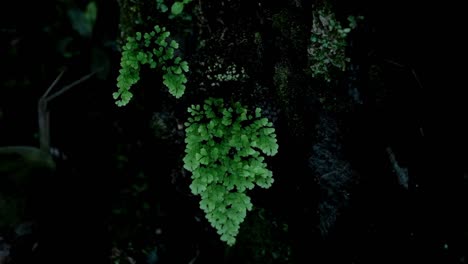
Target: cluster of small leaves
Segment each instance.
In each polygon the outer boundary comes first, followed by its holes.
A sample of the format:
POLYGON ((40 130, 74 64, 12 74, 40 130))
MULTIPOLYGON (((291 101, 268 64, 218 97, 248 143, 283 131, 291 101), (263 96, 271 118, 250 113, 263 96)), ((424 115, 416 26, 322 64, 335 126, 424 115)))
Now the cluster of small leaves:
POLYGON ((160 12, 164 13, 168 11, 168 7, 167 6, 164 2, 164 0, 156 0, 156 7, 160 12))
MULTIPOLYGON (((183 0, 181 1, 175 1, 172 5, 170 9, 169 18, 172 19, 176 17, 180 17, 184 19, 185 20, 191 20, 191 16, 187 14, 184 15, 183 11, 185 6, 186 5, 193 1, 191 0, 183 0)), ((169 9, 164 0, 156 0, 156 9, 162 13, 166 13, 169 9)))
POLYGON ((345 50, 347 43, 346 38, 350 31, 356 27, 356 18, 353 16, 348 17, 349 27, 345 28, 337 21, 334 13, 326 9, 318 9, 313 16, 313 22, 311 32, 311 44, 308 50, 310 63, 310 67, 312 72, 312 77, 322 79, 329 82, 331 81, 331 70, 336 69, 344 71, 346 67, 346 63, 349 62, 349 58, 346 57, 345 50))
POLYGON ((269 188, 273 182, 272 173, 267 166, 261 153, 271 156, 275 155, 278 150, 274 126, 267 118, 261 118, 261 108, 256 108, 255 113, 251 114, 238 102, 230 107, 226 108, 222 99, 208 98, 203 105, 192 105, 188 110, 191 115, 186 124, 186 155, 184 159, 184 168, 192 173, 192 183, 190 187, 193 194, 201 196, 200 207, 204 211, 209 222, 217 231, 223 241, 230 245, 235 244, 235 238, 239 231, 239 226, 245 219, 247 210, 252 210, 252 202, 245 192, 257 185, 263 188, 269 188))
POLYGON ((217 61, 213 66, 209 66, 206 72, 207 72, 206 78, 211 81, 211 86, 220 86, 220 82, 237 81, 242 81, 248 78, 248 76, 245 71, 244 67, 239 67, 234 64, 229 65, 224 68, 222 64, 217 61))
POLYGON ((164 27, 155 26, 153 31, 143 34, 138 31, 134 37, 127 37, 127 43, 123 47, 120 73, 117 79, 117 83, 118 91, 112 94, 118 106, 123 106, 127 104, 133 96, 130 90, 131 86, 138 82, 139 78, 140 70, 141 65, 149 65, 152 70, 159 66, 164 71, 163 80, 164 85, 168 87, 170 93, 177 98, 181 97, 185 90, 185 85, 187 79, 184 73, 189 71, 188 63, 174 54, 179 45, 175 40, 167 41, 170 34, 164 27))

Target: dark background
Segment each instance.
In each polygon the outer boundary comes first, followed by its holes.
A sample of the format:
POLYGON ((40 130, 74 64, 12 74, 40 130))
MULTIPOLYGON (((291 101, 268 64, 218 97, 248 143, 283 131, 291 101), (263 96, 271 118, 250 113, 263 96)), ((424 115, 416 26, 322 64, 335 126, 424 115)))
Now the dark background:
MULTIPOLYGON (((272 15, 285 12, 309 33, 313 1, 287 1, 277 4, 261 1, 263 8, 257 8, 254 1, 198 1, 211 32, 200 30, 196 12, 192 23, 161 20, 174 32, 185 26, 190 33, 177 33, 191 69, 186 95, 177 102, 157 83, 161 80, 147 72, 134 90, 135 98, 127 107, 117 108, 111 95, 115 89, 120 60, 121 37, 132 33, 118 27, 130 13, 120 7, 133 1, 96 1, 98 13, 91 36, 83 36, 73 26, 69 10, 84 10, 88 1, 56 0, 39 2, 9 1, 0 6, 0 146, 37 146, 37 101, 63 68, 67 69, 57 89, 101 67, 106 69, 51 102, 51 145, 61 153, 55 157, 57 167, 54 172, 32 172, 29 191, 19 196, 29 197, 27 209, 19 218, 0 227, 0 243, 10 246, 9 263, 117 263, 196 263, 426 263, 467 263, 468 243, 467 199, 468 175, 466 148, 466 56, 464 10, 459 3, 437 2, 411 6, 405 1, 330 1, 338 17, 344 21, 347 15, 361 15, 365 18, 349 38, 350 70, 337 77, 331 88, 303 75, 300 66, 306 64, 307 53, 298 52, 309 35, 287 35, 272 26, 272 15), (214 54, 246 66, 252 80, 267 89, 271 97, 249 97, 249 84, 239 87, 239 96, 248 104, 270 106, 270 116, 275 116, 280 149, 278 155, 269 161, 276 182, 270 190, 254 190, 251 194, 255 208, 247 217, 234 247, 227 248, 209 225, 189 189, 190 174, 183 170, 184 132, 177 127, 186 117, 185 108, 219 92, 209 90, 206 95, 197 87, 204 74, 199 62, 212 62, 214 54), (294 76, 289 83, 291 90, 299 90, 299 95, 288 97, 291 108, 284 107, 274 88, 274 65, 287 60, 294 76), (386 152, 386 147, 391 147, 400 165, 409 171, 409 185, 407 190, 399 184, 386 152), (253 57, 254 43, 238 44, 239 35, 260 31, 264 39, 262 57, 253 57), (320 175, 342 164, 347 164, 341 176, 325 181, 320 175), (317 102, 316 97, 322 95, 339 98, 332 111, 317 102), (348 91, 351 86, 359 90, 362 103, 352 102, 348 91), (289 113, 299 113, 301 122, 292 125, 289 113), (20 235, 15 230, 24 225, 31 225, 30 231, 20 235), (206 48, 196 49, 200 40, 210 43, 206 48), (218 39, 226 27, 225 40, 218 39), (300 127, 303 133, 295 133, 294 127, 300 127), (325 214, 337 215, 331 221, 325 214)), ((6 195, 8 191, 0 181, 0 191, 6 195)))

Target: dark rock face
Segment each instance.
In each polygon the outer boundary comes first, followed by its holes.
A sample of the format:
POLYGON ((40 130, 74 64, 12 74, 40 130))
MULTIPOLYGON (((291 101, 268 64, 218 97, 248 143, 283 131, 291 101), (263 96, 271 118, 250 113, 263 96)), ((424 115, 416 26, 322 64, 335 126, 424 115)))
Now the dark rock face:
POLYGON ((318 181, 320 192, 320 198, 318 207, 319 221, 319 229, 322 236, 327 236, 328 232, 333 228, 339 215, 341 210, 347 206, 350 198, 350 191, 352 187, 358 183, 358 179, 357 174, 353 171, 350 163, 345 158, 342 148, 342 141, 337 122, 330 117, 323 114, 319 119, 316 131, 317 132, 316 141, 312 148, 312 153, 309 159, 309 165, 318 181))

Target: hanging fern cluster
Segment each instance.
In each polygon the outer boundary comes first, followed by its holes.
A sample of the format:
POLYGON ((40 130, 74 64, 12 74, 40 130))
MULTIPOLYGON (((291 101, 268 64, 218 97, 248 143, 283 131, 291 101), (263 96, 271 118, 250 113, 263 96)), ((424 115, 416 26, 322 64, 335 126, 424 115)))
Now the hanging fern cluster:
POLYGON ((216 229, 222 240, 229 245, 233 245, 240 226, 246 216, 246 212, 252 209, 252 204, 245 191, 252 189, 256 185, 267 189, 273 183, 272 172, 268 170, 262 154, 271 156, 276 154, 278 150, 274 126, 268 119, 261 117, 261 111, 258 107, 253 114, 249 114, 247 109, 238 102, 230 107, 226 108, 223 100, 210 98, 204 101, 203 107, 196 105, 191 106, 188 111, 191 115, 186 124, 186 155, 184 159, 185 169, 192 172, 192 183, 190 187, 193 194, 201 196, 200 208, 204 211, 209 222, 216 229))
MULTIPOLYGON (((192 173, 192 182, 190 186, 192 193, 201 196, 200 207, 205 213, 208 221, 217 231, 223 241, 230 245, 234 244, 240 225, 253 205, 247 192, 257 185, 263 188, 269 188, 273 182, 272 172, 268 169, 263 155, 272 156, 279 151, 273 124, 261 115, 261 109, 257 107, 252 114, 238 102, 230 105, 225 104, 223 99, 208 98, 203 105, 193 105, 187 110, 191 116, 186 123, 186 154, 184 158, 184 168, 192 173)), ((134 37, 128 37, 122 51, 121 67, 117 81, 118 91, 112 94, 118 106, 124 106, 129 103, 133 95, 130 88, 139 81, 141 65, 147 65, 152 69, 158 68, 163 71, 163 82, 173 96, 180 98, 184 93, 187 80, 185 74, 188 70, 188 63, 175 55, 175 51, 179 46, 175 40, 168 41, 170 34, 164 27, 155 26, 153 31, 144 34, 137 32, 134 37)), ((228 69, 227 77, 218 77, 223 81, 241 77, 234 69, 228 69)), ((183 0, 184 4, 191 2, 183 0)))
POLYGON ((133 95, 130 89, 132 85, 136 84, 139 80, 140 69, 141 65, 148 65, 153 69, 159 67, 164 71, 163 78, 164 85, 168 87, 170 93, 178 99, 184 94, 187 79, 184 73, 189 71, 188 63, 180 58, 175 56, 175 51, 179 48, 179 44, 175 40, 167 41, 170 34, 164 27, 155 26, 153 31, 144 34, 137 32, 135 36, 127 38, 127 43, 123 47, 121 62, 121 67, 117 81, 118 91, 113 93, 113 98, 115 99, 118 106, 124 106, 130 101, 133 95))

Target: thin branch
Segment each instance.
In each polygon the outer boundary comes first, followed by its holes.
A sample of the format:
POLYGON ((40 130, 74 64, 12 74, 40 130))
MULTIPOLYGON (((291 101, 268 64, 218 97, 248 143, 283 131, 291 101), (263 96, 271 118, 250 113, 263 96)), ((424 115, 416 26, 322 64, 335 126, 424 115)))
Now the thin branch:
POLYGON ((402 68, 406 68, 408 67, 404 65, 389 59, 385 59, 384 61, 388 63, 396 66, 402 68))
POLYGON ((192 258, 188 264, 194 264, 199 256, 200 252, 200 251, 198 248, 196 251, 196 254, 194 258, 192 258))
POLYGON ((412 67, 411 69, 412 73, 418 84, 421 89, 423 89, 423 86, 416 72, 412 67))
POLYGON ((38 105, 38 117, 39 133, 39 137, 40 149, 47 153, 50 151, 50 133, 49 112, 47 108, 47 104, 53 99, 67 91, 77 85, 87 80, 101 69, 95 71, 66 86, 61 89, 53 94, 49 96, 48 95, 53 88, 58 82, 64 74, 65 70, 61 72, 39 100, 38 105))
POLYGON ((46 98, 47 101, 50 101, 58 96, 59 96, 70 89, 79 84, 87 80, 100 70, 96 70, 89 74, 84 76, 81 78, 66 86, 61 89, 53 94, 46 98))
POLYGON ((61 78, 63 75, 65 71, 66 70, 62 70, 61 72, 56 78, 53 82, 48 88, 45 93, 44 93, 40 99, 40 101, 45 99, 46 97, 55 86, 61 78))

